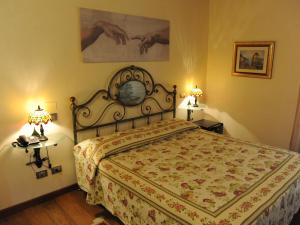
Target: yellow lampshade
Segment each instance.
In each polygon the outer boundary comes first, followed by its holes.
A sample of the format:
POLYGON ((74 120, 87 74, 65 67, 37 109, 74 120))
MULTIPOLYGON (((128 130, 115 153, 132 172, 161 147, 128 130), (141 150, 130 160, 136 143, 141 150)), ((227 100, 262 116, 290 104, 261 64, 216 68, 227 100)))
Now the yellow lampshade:
POLYGON ((196 84, 196 87, 191 90, 191 95, 194 96, 198 97, 202 95, 203 93, 203 92, 199 87, 198 89, 196 84))
POLYGON ((29 114, 28 121, 29 124, 36 124, 34 125, 47 124, 50 120, 51 122, 51 117, 49 113, 46 111, 40 108, 40 106, 38 106, 38 109, 33 112, 29 114))

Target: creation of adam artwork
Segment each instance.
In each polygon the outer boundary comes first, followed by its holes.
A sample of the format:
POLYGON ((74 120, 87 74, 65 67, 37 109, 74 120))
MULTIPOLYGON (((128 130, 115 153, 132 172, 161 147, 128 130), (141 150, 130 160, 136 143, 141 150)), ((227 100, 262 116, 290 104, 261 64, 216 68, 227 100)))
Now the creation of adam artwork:
POLYGON ((107 62, 130 61, 165 61, 169 59, 169 21, 121 14, 82 8, 80 11, 81 35, 81 49, 84 62, 107 62))

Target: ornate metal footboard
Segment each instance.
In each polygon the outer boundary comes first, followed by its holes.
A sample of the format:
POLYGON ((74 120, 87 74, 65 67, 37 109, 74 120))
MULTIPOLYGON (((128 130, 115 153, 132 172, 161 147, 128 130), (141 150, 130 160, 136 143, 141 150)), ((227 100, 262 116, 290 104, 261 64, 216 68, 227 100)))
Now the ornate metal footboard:
POLYGON ((135 129, 135 121, 141 119, 145 118, 148 125, 152 116, 160 115, 161 120, 165 113, 173 112, 173 119, 176 115, 176 85, 173 85, 173 90, 169 91, 161 84, 155 83, 150 73, 141 67, 129 66, 118 71, 112 78, 109 83, 107 91, 106 89, 98 90, 92 97, 82 104, 78 104, 75 97, 70 97, 72 111, 74 139, 74 143, 77 144, 78 140, 78 132, 81 132, 89 130, 95 130, 97 138, 100 134, 101 127, 115 126, 115 131, 119 131, 119 124, 127 122, 131 123, 131 127, 135 129))

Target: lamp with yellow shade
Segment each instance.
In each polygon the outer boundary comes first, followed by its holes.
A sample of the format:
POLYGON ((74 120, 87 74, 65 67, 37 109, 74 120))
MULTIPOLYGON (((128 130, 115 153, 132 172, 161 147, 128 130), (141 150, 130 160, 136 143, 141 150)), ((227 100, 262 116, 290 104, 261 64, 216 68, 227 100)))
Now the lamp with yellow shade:
POLYGON ((29 114, 28 121, 29 124, 33 124, 37 126, 40 125, 40 135, 36 130, 34 126, 34 132, 33 130, 32 136, 34 136, 38 137, 40 141, 45 141, 49 139, 44 135, 44 131, 43 124, 47 124, 50 120, 51 122, 51 117, 49 113, 43 109, 39 108, 41 107, 39 105, 38 108, 33 112, 29 114))
POLYGON ((193 107, 198 107, 197 101, 197 97, 198 97, 202 96, 203 92, 200 88, 197 87, 197 84, 196 87, 191 90, 191 95, 195 97, 195 104, 194 102, 193 107))

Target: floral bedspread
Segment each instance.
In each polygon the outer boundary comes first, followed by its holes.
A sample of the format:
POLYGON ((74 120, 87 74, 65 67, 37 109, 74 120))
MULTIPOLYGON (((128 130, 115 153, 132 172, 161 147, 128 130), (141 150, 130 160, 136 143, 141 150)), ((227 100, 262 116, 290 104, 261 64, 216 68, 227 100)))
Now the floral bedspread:
MULTIPOLYGON (((263 145, 254 144, 197 129, 182 131, 136 148, 103 157, 98 165, 98 174, 92 182, 92 187, 85 188, 82 181, 81 187, 88 190, 88 201, 92 204, 102 204, 121 219, 126 224, 186 224, 209 225, 247 224, 254 223, 259 218, 266 215, 276 202, 293 187, 299 199, 300 186, 292 186, 300 181, 300 155, 290 151, 263 145)), ((84 165, 83 148, 75 150, 76 168, 79 185, 84 178, 84 165)), ((300 204, 292 206, 295 214, 300 204)), ((278 224, 283 219, 278 217, 278 224)))

